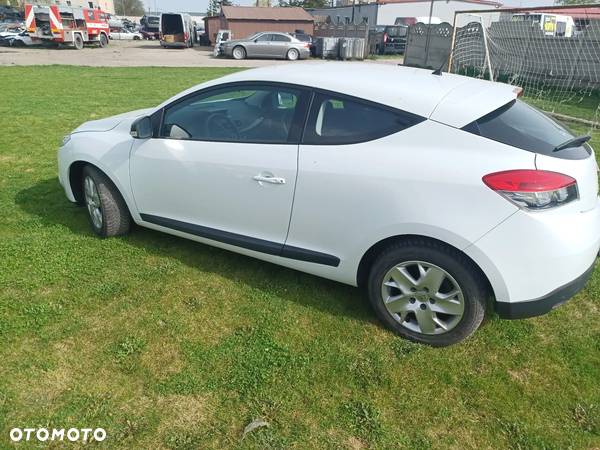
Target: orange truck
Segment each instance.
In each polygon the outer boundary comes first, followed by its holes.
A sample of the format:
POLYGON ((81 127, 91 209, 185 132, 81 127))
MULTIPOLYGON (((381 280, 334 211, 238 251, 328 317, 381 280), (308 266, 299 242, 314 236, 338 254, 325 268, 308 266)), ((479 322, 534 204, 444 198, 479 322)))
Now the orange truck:
POLYGON ((25 4, 25 21, 27 32, 34 41, 70 45, 80 50, 87 44, 93 44, 104 48, 109 42, 109 33, 108 14, 98 9, 88 8, 80 8, 56 5, 42 6, 25 4))

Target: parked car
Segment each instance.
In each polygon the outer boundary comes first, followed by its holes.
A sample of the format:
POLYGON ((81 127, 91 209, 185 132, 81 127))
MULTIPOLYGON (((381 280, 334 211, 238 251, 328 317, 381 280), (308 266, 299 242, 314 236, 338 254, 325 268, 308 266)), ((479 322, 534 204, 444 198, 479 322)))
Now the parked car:
POLYGON ((140 20, 140 32, 145 39, 150 40, 158 40, 160 37, 160 29, 159 31, 160 23, 160 16, 148 15, 144 15, 140 20))
POLYGON ((194 30, 192 18, 189 14, 177 13, 163 13, 160 17, 160 42, 163 47, 193 47, 194 43, 194 30))
POLYGON ((386 65, 329 62, 321 65, 286 65, 243 71, 198 85, 154 107, 83 124, 65 138, 58 154, 59 179, 69 200, 86 206, 92 230, 102 238, 128 233, 132 221, 138 225, 233 251, 351 285, 364 286, 371 305, 384 324, 406 338, 436 346, 448 345, 464 339, 477 329, 485 315, 495 309, 502 318, 521 318, 543 314, 558 306, 582 288, 591 273, 600 247, 600 210, 596 159, 586 136, 580 137, 517 98, 520 90, 510 85, 419 69, 386 65))
POLYGON ((30 36, 28 32, 24 31, 16 35, 11 37, 7 39, 9 41, 9 45, 13 47, 21 47, 38 45, 40 41, 34 41, 30 36))
POLYGON ((291 34, 291 35, 297 39, 302 42, 305 42, 309 44, 310 55, 314 57, 316 53, 316 49, 315 42, 313 36, 303 32, 296 32, 291 34))
POLYGON ((293 60, 309 58, 310 54, 310 44, 302 41, 286 33, 276 32, 261 32, 244 39, 227 41, 221 45, 223 55, 236 59, 255 58, 275 58, 293 60))
POLYGON ((383 32, 382 38, 383 40, 382 44, 378 47, 380 54, 404 54, 406 49, 408 30, 408 26, 404 25, 395 25, 393 26, 385 26, 383 32))
POLYGON ((142 40, 143 36, 140 32, 133 32, 126 28, 121 28, 110 32, 110 38, 114 40, 142 40))

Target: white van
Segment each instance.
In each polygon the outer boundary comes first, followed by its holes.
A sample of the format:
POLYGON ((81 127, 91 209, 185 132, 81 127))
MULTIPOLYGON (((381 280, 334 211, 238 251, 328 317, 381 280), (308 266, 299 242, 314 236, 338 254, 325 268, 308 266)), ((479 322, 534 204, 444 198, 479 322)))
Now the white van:
POLYGON ((162 13, 160 17, 160 24, 159 28, 160 32, 160 42, 163 47, 193 47, 194 43, 194 28, 192 19, 189 14, 179 13, 162 13))
POLYGON ((572 37, 575 30, 575 24, 573 18, 569 16, 545 13, 537 13, 524 13, 514 14, 511 19, 513 21, 526 21, 536 23, 544 33, 547 36, 572 37))

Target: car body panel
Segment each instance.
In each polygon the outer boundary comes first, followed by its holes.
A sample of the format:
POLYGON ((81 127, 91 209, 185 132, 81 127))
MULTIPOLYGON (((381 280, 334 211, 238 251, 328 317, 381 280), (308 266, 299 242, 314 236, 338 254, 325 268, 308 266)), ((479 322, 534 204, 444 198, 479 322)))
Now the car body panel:
POLYGON ((174 139, 136 140, 130 158, 132 188, 137 208, 141 213, 167 218, 255 238, 284 244, 287 233, 293 198, 297 168, 298 146, 285 144, 256 144, 217 142, 185 141, 174 139), (278 185, 257 182, 252 178, 259 175, 282 177, 286 184, 278 185), (161 179, 161 184, 147 182, 153 179, 161 179))
POLYGON ((328 64, 306 70, 277 67, 240 72, 188 89, 153 109, 135 111, 81 125, 59 152, 59 178, 70 201, 76 200, 68 180, 71 164, 85 160, 105 171, 123 195, 135 223, 355 286, 361 259, 374 244, 393 236, 418 235, 438 239, 464 252, 486 274, 498 302, 523 302, 542 297, 585 273, 600 248, 600 208, 594 155, 584 160, 567 160, 523 150, 461 130, 462 126, 516 97, 515 88, 453 75, 433 76, 430 71, 368 64, 328 64), (136 118, 151 114, 191 93, 220 84, 250 81, 288 83, 364 98, 430 119, 374 141, 345 145, 278 145, 215 143, 169 140, 143 150, 152 140, 134 140, 129 133, 136 118), (521 209, 482 183, 483 175, 504 170, 536 168, 566 173, 578 180, 580 199, 555 209, 536 213, 521 209), (139 213, 163 216, 176 220, 334 256, 340 261, 337 265, 321 264, 253 250, 147 221, 139 213), (261 186, 250 180, 253 175, 265 171, 286 178, 286 186, 261 186), (483 100, 489 105, 487 112, 477 104, 483 100), (354 76, 373 82, 355 83, 354 76), (318 68, 319 78, 310 75, 318 68), (381 89, 386 84, 394 88, 381 89))
POLYGON ((238 46, 243 47, 246 52, 246 57, 251 58, 270 58, 283 59, 287 57, 288 51, 293 48, 299 51, 299 59, 304 59, 310 57, 310 44, 303 42, 292 36, 286 33, 276 32, 265 32, 259 33, 246 39, 239 39, 226 41, 221 44, 222 52, 225 56, 231 57, 233 53, 233 49, 238 46), (281 36, 291 41, 288 42, 270 40, 272 36, 281 36))

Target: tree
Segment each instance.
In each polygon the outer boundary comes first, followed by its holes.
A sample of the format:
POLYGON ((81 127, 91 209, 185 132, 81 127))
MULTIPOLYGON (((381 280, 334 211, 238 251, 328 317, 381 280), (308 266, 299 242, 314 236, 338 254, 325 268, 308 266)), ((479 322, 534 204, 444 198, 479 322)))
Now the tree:
POLYGON ((145 13, 143 4, 141 0, 115 0, 115 11, 116 15, 121 16, 143 16, 145 13))
POLYGON ((210 16, 215 16, 220 14, 222 5, 223 6, 232 6, 232 1, 230 0, 209 0, 207 11, 207 15, 210 16))

